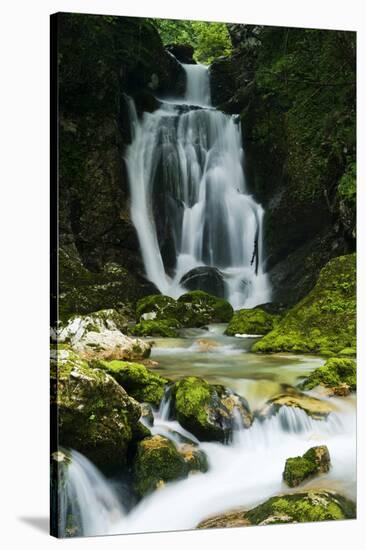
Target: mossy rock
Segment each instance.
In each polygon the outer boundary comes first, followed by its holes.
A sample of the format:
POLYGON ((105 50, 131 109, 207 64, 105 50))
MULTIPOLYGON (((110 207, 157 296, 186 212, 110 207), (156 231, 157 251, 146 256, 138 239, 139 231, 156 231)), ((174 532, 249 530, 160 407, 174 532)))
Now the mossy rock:
POLYGON ((262 504, 245 513, 245 516, 251 524, 258 525, 262 525, 286 523, 309 522, 349 519, 355 518, 356 512, 355 504, 351 501, 339 494, 329 491, 310 491, 303 493, 299 493, 276 496, 271 498, 262 504))
POLYGON ((173 338, 178 337, 177 328, 180 328, 180 324, 176 319, 157 320, 142 320, 138 323, 135 326, 132 330, 132 333, 136 336, 140 336, 144 337, 149 336, 164 337, 173 338))
POLYGON ((254 334, 263 335, 268 333, 273 329, 279 317, 276 315, 271 314, 261 309, 258 308, 254 309, 243 309, 235 311, 226 329, 225 334, 230 336, 234 336, 237 334, 254 334))
POLYGON ((178 298, 178 304, 186 304, 186 319, 184 322, 184 326, 201 326, 209 322, 215 323, 229 322, 233 314, 233 309, 230 303, 223 299, 212 295, 200 290, 195 290, 184 294, 178 298))
POLYGON ((218 298, 203 291, 197 290, 183 294, 177 301, 167 296, 159 295, 154 295, 148 296, 142 299, 137 303, 136 312, 136 319, 140 322, 136 325, 138 332, 147 327, 158 330, 162 330, 175 329, 181 327, 199 327, 209 323, 222 322, 228 322, 231 318, 233 314, 233 308, 225 299, 218 298), (149 325, 145 323, 157 323, 157 321, 163 321, 167 324, 165 326, 156 324, 149 325))
POLYGON ((150 403, 156 407, 158 407, 163 396, 166 384, 170 381, 153 372, 152 372, 143 365, 138 363, 119 361, 93 361, 91 366, 104 370, 110 375, 135 399, 140 402, 150 403))
POLYGON ((334 258, 322 269, 317 284, 307 296, 287 312, 271 332, 253 345, 252 352, 282 352, 317 353, 327 355, 335 355, 342 350, 356 347, 356 254, 351 254, 334 258))
POLYGON ((191 376, 176 382, 172 388, 172 417, 177 419, 182 426, 203 441, 214 441, 229 442, 235 427, 235 410, 239 413, 243 426, 248 427, 252 424, 252 415, 247 402, 241 397, 235 394, 223 386, 209 384, 202 378, 191 376))
POLYGON ((272 416, 278 413, 281 407, 290 407, 297 408, 305 412, 309 416, 317 420, 325 419, 333 410, 333 409, 329 402, 314 398, 302 393, 296 393, 294 392, 290 394, 280 394, 268 400, 262 408, 257 414, 260 419, 264 419, 272 416))
POLYGON ((320 385, 329 388, 336 388, 345 385, 349 387, 352 391, 356 391, 356 364, 354 360, 345 358, 330 358, 322 366, 315 369, 299 386, 302 390, 310 390, 320 385))
POLYGON ((104 470, 123 467, 126 462, 128 449, 141 414, 139 405, 106 371, 91 368, 88 364, 72 351, 67 349, 51 350, 51 406, 57 408, 59 427, 59 440, 61 445, 67 448, 72 448, 87 456, 91 461, 104 470))
POLYGON ((195 449, 186 450, 181 452, 172 441, 165 437, 160 435, 146 438, 138 444, 133 468, 134 486, 136 493, 141 497, 163 486, 166 482, 175 481, 187 477, 190 471, 207 471, 207 460, 202 452, 195 449))
POLYGON ((304 455, 286 459, 285 468, 283 474, 283 478, 289 487, 295 487, 299 485, 304 481, 320 473, 327 473, 330 468, 330 457, 328 449, 326 446, 317 446, 309 449, 304 455))

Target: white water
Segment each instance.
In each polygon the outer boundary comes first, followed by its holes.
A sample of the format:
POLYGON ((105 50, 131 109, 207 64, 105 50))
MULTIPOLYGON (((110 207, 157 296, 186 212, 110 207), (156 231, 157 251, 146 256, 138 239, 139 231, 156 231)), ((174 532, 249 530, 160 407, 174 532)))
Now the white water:
MULTIPOLYGON (((182 481, 170 483, 144 499, 126 515, 121 506, 114 506, 109 482, 101 477, 90 476, 88 471, 96 469, 84 458, 82 462, 78 453, 75 474, 71 476, 72 492, 83 497, 79 507, 85 510, 82 520, 84 534, 108 534, 187 529, 196 527, 199 522, 208 517, 238 507, 252 507, 273 495, 283 492, 293 492, 282 483, 281 479, 286 458, 303 454, 309 447, 319 444, 326 444, 329 448, 332 466, 330 471, 302 485, 300 490, 306 490, 312 487, 338 490, 344 494, 354 498, 356 467, 354 403, 352 399, 335 400, 339 411, 331 414, 327 420, 315 421, 299 410, 284 407, 279 414, 261 423, 257 419, 250 429, 240 429, 235 432, 234 441, 229 445, 214 443, 199 443, 200 448, 206 452, 209 463, 209 470, 206 474, 196 473, 182 481)), ((177 432, 190 437, 197 442, 196 438, 180 427, 179 422, 166 420, 164 406, 156 414, 152 434, 162 434, 178 444, 177 432)))
POLYGON ((147 277, 165 294, 176 298, 185 291, 179 281, 191 269, 201 266, 211 266, 219 268, 224 275, 225 296, 235 308, 250 307, 270 301, 270 289, 267 277, 263 270, 262 222, 264 209, 248 194, 243 171, 243 155, 241 133, 238 117, 225 114, 211 107, 209 76, 208 68, 202 65, 183 65, 187 76, 186 98, 163 101, 161 107, 153 113, 144 113, 140 122, 132 99, 129 100, 133 140, 127 150, 126 157, 131 197, 131 216, 137 231, 147 277), (158 225, 166 224, 175 258, 175 266, 172 273, 165 265, 159 241, 158 225), (253 260, 255 242, 257 246, 258 261, 253 260))

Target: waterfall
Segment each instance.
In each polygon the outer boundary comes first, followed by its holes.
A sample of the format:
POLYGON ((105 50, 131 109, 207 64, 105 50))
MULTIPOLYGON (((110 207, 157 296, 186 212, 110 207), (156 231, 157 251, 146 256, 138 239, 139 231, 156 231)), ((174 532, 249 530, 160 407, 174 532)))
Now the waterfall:
POLYGON ((263 252, 262 235, 263 209, 247 191, 243 169, 244 156, 239 116, 222 113, 211 106, 209 74, 208 68, 202 65, 183 65, 187 78, 186 93, 183 99, 162 100, 160 108, 152 113, 145 113, 139 121, 133 100, 129 99, 132 141, 126 152, 126 160, 131 198, 131 217, 137 231, 147 277, 165 294, 176 298, 187 290, 181 280, 191 270, 199 267, 216 268, 221 272, 225 296, 235 308, 250 307, 270 301, 270 287, 263 269, 263 252))
POLYGON ((71 462, 67 469, 65 479, 59 483, 59 491, 61 536, 73 535, 84 536, 102 535, 111 531, 113 524, 124 516, 125 512, 113 488, 103 475, 87 458, 74 450, 69 453, 71 462))

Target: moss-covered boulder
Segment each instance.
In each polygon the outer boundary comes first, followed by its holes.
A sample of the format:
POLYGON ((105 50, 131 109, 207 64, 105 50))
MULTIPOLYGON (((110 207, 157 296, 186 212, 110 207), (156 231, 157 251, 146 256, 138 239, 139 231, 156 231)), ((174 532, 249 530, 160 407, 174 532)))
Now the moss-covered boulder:
POLYGON ((95 312, 85 315, 72 316, 65 325, 62 326, 58 334, 58 341, 68 343, 82 357, 88 360, 97 359, 101 359, 110 360, 115 359, 132 361, 147 358, 150 354, 151 348, 151 344, 142 340, 131 338, 122 332, 126 327, 127 322, 125 316, 117 310, 110 309, 95 312))
POLYGON ((178 304, 186 306, 183 308, 179 308, 182 314, 179 318, 183 325, 187 327, 197 327, 209 323, 229 322, 233 314, 233 309, 230 303, 223 299, 212 295, 200 290, 195 290, 184 294, 178 298, 178 304))
POLYGON ((304 455, 286 459, 285 468, 283 474, 283 479, 289 487, 295 487, 299 485, 304 481, 320 473, 327 473, 329 470, 331 465, 329 452, 327 447, 323 445, 310 448, 304 455))
POLYGON ((232 392, 223 386, 217 385, 211 385, 201 378, 190 376, 176 382, 172 388, 172 416, 177 419, 182 426, 203 441, 215 441, 228 442, 236 426, 237 416, 244 427, 249 427, 252 422, 252 415, 245 399, 232 392))
POLYGON ((322 269, 316 285, 307 296, 287 312, 274 329, 253 346, 252 350, 256 352, 279 352, 283 351, 300 352, 312 352, 328 354, 336 354, 345 348, 354 348, 356 344, 356 254, 351 254, 333 259, 322 269))
POLYGON ((280 394, 268 400, 259 412, 257 412, 257 416, 262 420, 272 416, 278 413, 282 407, 290 407, 304 411, 309 416, 318 420, 326 418, 333 410, 332 406, 328 401, 324 401, 307 395, 306 394, 293 392, 288 394, 280 394))
POLYGON ((317 368, 300 384, 300 388, 306 390, 310 390, 320 385, 331 389, 333 393, 339 393, 352 391, 356 391, 356 364, 354 360, 345 358, 330 358, 322 366, 317 368))
POLYGON ((140 331, 150 326, 144 323, 151 322, 164 321, 166 325, 162 326, 151 324, 151 329, 159 330, 176 329, 182 327, 199 327, 209 323, 220 322, 228 322, 231 318, 233 314, 233 307, 225 300, 217 297, 200 290, 196 290, 183 294, 177 301, 167 296, 159 295, 153 295, 145 297, 138 302, 136 308, 136 318, 139 322, 135 330, 140 331))
POLYGON ((166 384, 170 381, 151 371, 141 364, 114 360, 115 361, 94 361, 91 365, 97 368, 102 369, 110 375, 135 399, 140 402, 149 403, 158 407, 164 394, 166 384))
POLYGON ((182 449, 182 453, 172 441, 165 437, 160 435, 156 435, 152 437, 146 438, 138 444, 133 468, 134 486, 136 493, 141 497, 163 486, 167 482, 186 478, 191 471, 207 471, 207 461, 203 452, 195 449, 182 449))
POLYGON ((181 327, 180 323, 175 319, 169 319, 159 320, 153 319, 151 320, 142 320, 136 324, 132 331, 135 336, 140 336, 144 337, 148 336, 163 337, 173 338, 178 337, 177 329, 181 327))
POLYGON ((226 329, 225 334, 230 336, 234 336, 237 334, 253 334, 264 335, 271 331, 274 327, 279 317, 259 308, 254 309, 243 309, 235 311, 226 329))
POLYGON ((102 370, 90 368, 87 362, 83 360, 70 349, 51 350, 51 405, 57 408, 60 445, 77 450, 84 454, 94 463, 102 469, 119 468, 125 464, 129 445, 133 437, 134 431, 137 427, 141 413, 139 404, 118 384, 114 378, 102 370))
POLYGON ((256 507, 250 510, 241 509, 214 516, 203 521, 198 524, 197 528, 215 528, 234 527, 256 525, 264 526, 265 525, 324 521, 335 520, 352 519, 356 517, 356 507, 353 502, 341 495, 330 491, 309 491, 300 493, 279 495, 273 497, 256 507))
POLYGON ((310 522, 333 520, 350 519, 355 518, 356 513, 355 504, 341 495, 330 491, 309 491, 309 492, 275 496, 249 511, 245 513, 247 519, 254 525, 263 525, 285 523, 310 522))

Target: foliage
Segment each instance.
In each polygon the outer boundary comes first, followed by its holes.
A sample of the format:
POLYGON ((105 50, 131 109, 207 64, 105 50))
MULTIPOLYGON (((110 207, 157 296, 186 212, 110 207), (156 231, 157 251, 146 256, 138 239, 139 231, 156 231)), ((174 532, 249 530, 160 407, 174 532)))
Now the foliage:
POLYGON ((214 59, 221 56, 226 56, 231 54, 232 48, 230 37, 225 23, 208 22, 181 20, 154 19, 154 23, 158 30, 163 41, 164 45, 173 44, 190 44, 195 49, 194 58, 199 62, 205 64, 211 64, 214 59))

